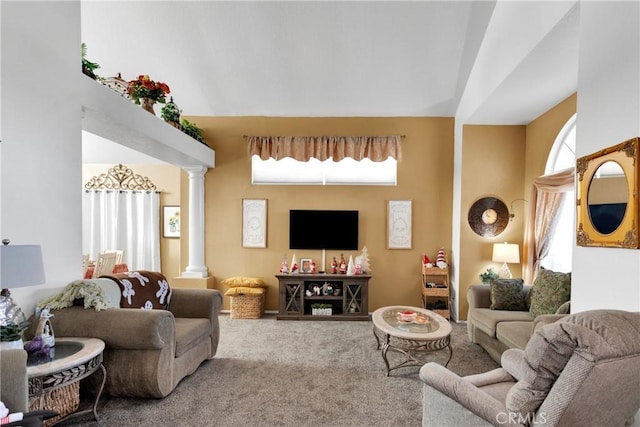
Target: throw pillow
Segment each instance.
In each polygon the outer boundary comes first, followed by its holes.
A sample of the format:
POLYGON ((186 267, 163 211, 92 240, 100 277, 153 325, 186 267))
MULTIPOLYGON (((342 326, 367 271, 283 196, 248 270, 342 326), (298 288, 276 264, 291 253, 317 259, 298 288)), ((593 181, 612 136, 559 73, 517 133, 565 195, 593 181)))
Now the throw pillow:
POLYGON ((260 295, 265 293, 265 289, 263 288, 247 287, 233 287, 226 291, 224 295, 227 296, 239 295, 243 294, 252 295, 260 295))
POLYGON ((232 288, 235 287, 257 287, 261 288, 266 286, 263 280, 258 278, 252 277, 243 277, 237 276, 239 277, 231 277, 223 280, 222 284, 232 288))
POLYGON ((550 270, 541 267, 530 292, 530 304, 529 311, 534 318, 542 314, 554 314, 562 304, 570 300, 571 294, 571 273, 563 273, 550 270))
POLYGON ((132 271, 128 272, 102 276, 110 279, 116 282, 119 286, 121 291, 120 308, 132 308, 149 310, 154 309, 167 309, 170 301, 171 293, 171 289, 165 276, 158 272, 144 271, 132 271))
POLYGON ((490 309, 497 310, 526 311, 525 299, 523 289, 523 279, 494 279, 490 284, 490 290, 491 302, 490 309))

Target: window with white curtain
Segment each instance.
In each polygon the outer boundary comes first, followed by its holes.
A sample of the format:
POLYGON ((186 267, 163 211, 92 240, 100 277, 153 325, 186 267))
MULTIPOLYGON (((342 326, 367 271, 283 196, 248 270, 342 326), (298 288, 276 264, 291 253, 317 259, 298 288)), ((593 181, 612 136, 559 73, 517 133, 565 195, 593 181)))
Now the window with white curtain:
POLYGON ((306 185, 397 185, 397 164, 401 156, 401 135, 374 136, 257 136, 247 136, 252 165, 252 183, 283 185, 289 184, 306 185))
MULTIPOLYGON (((544 268, 556 271, 567 272, 571 271, 572 265, 572 252, 574 241, 575 219, 575 191, 569 191, 566 196, 558 212, 559 218, 550 246, 548 255, 540 262, 544 268)), ((575 166, 576 157, 575 153, 576 135, 576 115, 574 114, 563 127, 556 138, 549 155, 544 174, 549 174, 575 166)))
POLYGON ((288 157, 278 160, 272 159, 262 160, 255 154, 252 158, 252 184, 292 185, 397 185, 397 160, 390 157, 383 161, 375 162, 368 159, 357 161, 351 158, 346 158, 335 163, 332 158, 324 161, 312 158, 307 161, 299 161, 288 157))
POLYGON ((121 190, 85 190, 83 194, 83 253, 89 254, 90 259, 97 259, 98 254, 106 250, 124 250, 125 262, 130 270, 143 270, 160 271, 159 198, 159 193, 155 191, 121 190))

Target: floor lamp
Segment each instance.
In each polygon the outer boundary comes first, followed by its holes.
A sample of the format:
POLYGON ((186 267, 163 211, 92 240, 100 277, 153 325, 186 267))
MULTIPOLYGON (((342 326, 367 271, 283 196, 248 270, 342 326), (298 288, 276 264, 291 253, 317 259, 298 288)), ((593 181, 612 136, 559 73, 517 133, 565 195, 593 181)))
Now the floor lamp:
POLYGON ((507 263, 520 263, 519 248, 519 244, 511 244, 504 242, 506 243, 493 243, 493 249, 492 262, 502 262, 503 264, 498 274, 500 278, 505 278, 512 279, 512 274, 508 267, 507 263))

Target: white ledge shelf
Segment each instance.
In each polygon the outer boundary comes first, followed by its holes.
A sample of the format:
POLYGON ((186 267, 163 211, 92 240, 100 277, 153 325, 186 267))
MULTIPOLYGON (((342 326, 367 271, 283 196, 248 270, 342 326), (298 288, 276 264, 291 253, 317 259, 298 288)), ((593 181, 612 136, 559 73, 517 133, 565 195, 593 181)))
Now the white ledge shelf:
POLYGON ((182 168, 197 167, 215 168, 215 151, 163 121, 114 91, 83 75, 81 86, 82 112, 82 129, 137 151, 182 168))

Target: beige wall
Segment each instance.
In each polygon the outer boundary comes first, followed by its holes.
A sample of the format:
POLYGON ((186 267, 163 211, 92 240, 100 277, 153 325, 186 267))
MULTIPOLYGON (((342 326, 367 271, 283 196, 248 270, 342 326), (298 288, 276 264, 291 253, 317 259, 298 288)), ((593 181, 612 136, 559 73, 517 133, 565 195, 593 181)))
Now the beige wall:
MULTIPOLYGON (((522 249, 524 219, 522 213, 522 203, 513 203, 513 209, 516 215, 499 236, 488 238, 477 235, 470 227, 467 220, 467 213, 474 202, 483 197, 491 196, 502 200, 511 211, 511 202, 523 197, 522 193, 524 174, 525 144, 525 126, 492 126, 468 125, 464 128, 463 142, 461 210, 464 214, 460 230, 459 296, 459 319, 466 319, 468 307, 466 296, 468 286, 480 283, 479 275, 488 267, 500 268, 500 264, 492 263, 492 244, 496 242, 518 243, 522 249)), ((509 267, 514 277, 521 277, 521 267, 511 263, 509 267)))
MULTIPOLYGON (((164 166, 136 164, 126 164, 134 173, 146 177, 155 184, 157 189, 161 191, 160 198, 160 206, 169 205, 180 205, 180 182, 181 170, 174 166, 168 165, 164 166)), ((162 271, 166 277, 174 277, 179 275, 180 271, 180 239, 162 237, 162 231, 160 228, 160 245, 161 263, 162 271)), ((111 164, 84 164, 82 174, 83 184, 87 182, 91 177, 105 173, 107 173, 109 168, 115 166, 111 164)), ((162 210, 159 215, 162 224, 162 210)))
MULTIPOLYGON (((208 171, 205 178, 206 227, 205 250, 206 264, 218 284, 226 277, 241 275, 261 277, 269 286, 266 302, 266 310, 277 310, 278 289, 275 277, 284 253, 289 261, 295 252, 296 258, 313 258, 319 265, 322 256, 321 251, 288 250, 288 209, 357 209, 360 213, 359 245, 368 247, 373 277, 370 283, 369 310, 391 304, 421 305, 420 280, 421 253, 434 257, 441 246, 450 251, 451 231, 453 128, 453 118, 278 118, 256 117, 189 117, 202 128, 206 141, 216 150, 216 167, 208 171), (250 161, 244 135, 327 135, 403 135, 403 157, 398 167, 398 186, 290 186, 252 185, 250 161), (413 250, 387 250, 386 245, 386 203, 388 199, 413 200, 413 250), (268 200, 267 249, 246 249, 241 246, 241 204, 243 198, 259 198, 268 200)), ((327 260, 340 255, 339 251, 327 251, 327 260)), ((185 255, 188 248, 183 244, 183 268, 188 260, 185 255)), ((360 251, 346 251, 345 257, 359 255, 360 251)), ((187 193, 183 191, 182 206, 187 206, 187 193)), ((230 306, 225 296, 224 309, 230 306)))
MULTIPOLYGON (((294 252, 288 249, 288 209, 356 209, 360 211, 360 246, 368 246, 373 273, 370 296, 370 309, 391 304, 420 305, 420 256, 426 252, 432 259, 442 245, 449 254, 451 238, 453 118, 279 118, 257 117, 189 117, 202 128, 207 142, 216 150, 216 167, 208 171, 205 180, 205 262, 222 292, 226 290, 219 284, 224 278, 237 275, 259 276, 269 284, 266 306, 267 310, 277 310, 277 282, 275 278, 283 254, 290 261, 294 252), (403 134, 403 157, 398 170, 398 187, 349 186, 251 186, 251 171, 244 134, 272 135, 367 134, 403 134), (390 199, 413 199, 413 250, 386 250, 386 201, 390 199), (241 247, 241 202, 243 198, 263 198, 268 200, 268 242, 266 249, 246 249, 241 247)), ((461 228, 461 261, 456 267, 460 280, 460 319, 467 319, 466 289, 479 281, 478 275, 488 266, 500 267, 491 261, 492 243, 506 241, 522 245, 528 202, 514 200, 524 198, 528 200, 531 181, 543 173, 549 151, 559 131, 575 111, 576 96, 572 95, 527 126, 465 126, 464 132, 462 212, 466 212, 476 199, 490 195, 502 199, 516 216, 502 234, 494 238, 481 238, 470 229, 465 214, 461 228)), ((184 219, 188 214, 188 177, 174 166, 128 165, 138 173, 149 177, 162 191, 162 204, 181 204, 184 219)), ((188 264, 188 239, 161 239, 162 268, 167 277, 178 277, 188 264)), ((313 258, 320 264, 322 251, 294 251, 297 258, 313 258)), ((84 168, 84 179, 96 173, 102 173, 109 165, 91 165, 84 168)), ((514 277, 521 277, 521 266, 509 265, 514 277)), ((327 260, 339 255, 339 251, 327 251, 327 260)), ((188 235, 187 220, 181 230, 184 237, 188 235)), ((356 257, 360 251, 344 253, 356 257)), ((229 301, 225 297, 224 308, 229 309, 229 301)))

